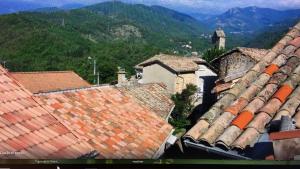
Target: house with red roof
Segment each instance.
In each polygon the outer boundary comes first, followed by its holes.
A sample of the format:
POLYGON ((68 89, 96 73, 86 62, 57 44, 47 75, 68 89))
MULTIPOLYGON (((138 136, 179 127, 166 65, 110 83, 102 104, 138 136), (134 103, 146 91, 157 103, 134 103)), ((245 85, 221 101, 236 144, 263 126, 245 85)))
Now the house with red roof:
POLYGON ((1 67, 0 70, 0 126, 1 124, 0 135, 1 142, 0 149, 1 152, 8 152, 0 154, 0 158, 15 159, 58 159, 94 158, 109 159, 148 159, 160 157, 172 139, 173 127, 166 121, 175 104, 170 99, 171 95, 163 85, 155 84, 139 85, 134 92, 132 87, 98 86, 92 86, 81 79, 78 75, 73 72, 47 72, 11 73, 1 67), (65 82, 59 81, 63 79, 65 82))
MULTIPOLYGON (((298 135, 285 133, 281 134, 277 137, 272 136, 274 131, 272 127, 276 122, 280 122, 283 117, 288 117, 294 119, 296 124, 299 124, 300 88, 300 21, 268 52, 262 58, 259 62, 249 69, 245 75, 230 89, 203 115, 199 118, 197 123, 184 135, 184 142, 187 147, 201 151, 207 151, 227 157, 241 159, 264 159, 273 154, 276 146, 273 140, 284 139, 288 139, 292 137, 298 137, 298 135)), ((299 149, 298 145, 286 142, 290 148, 299 149)), ((295 129, 300 130, 299 125, 296 125, 295 129)))
POLYGON ((13 78, 7 70, 0 66, 0 159, 66 159, 89 158, 95 158, 99 154, 91 144, 77 136, 70 130, 68 128, 43 106, 36 102, 32 94, 13 78))
POLYGON ((136 101, 132 96, 124 92, 113 86, 104 86, 100 87, 93 87, 89 88, 63 91, 52 92, 39 94, 34 97, 39 103, 45 107, 71 131, 79 138, 86 141, 96 149, 100 153, 99 158, 110 159, 148 159, 157 158, 162 155, 165 149, 168 139, 172 137, 173 127, 149 108, 136 101))

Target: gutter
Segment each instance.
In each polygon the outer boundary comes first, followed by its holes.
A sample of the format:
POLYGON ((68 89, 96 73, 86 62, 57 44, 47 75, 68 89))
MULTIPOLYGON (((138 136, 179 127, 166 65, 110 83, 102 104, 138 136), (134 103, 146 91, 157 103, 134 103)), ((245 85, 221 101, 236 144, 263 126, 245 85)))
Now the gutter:
POLYGON ((164 141, 159 148, 152 157, 152 159, 157 159, 164 153, 160 154, 160 152, 164 147, 164 152, 165 150, 165 146, 168 140, 172 135, 175 130, 176 129, 172 129, 168 136, 164 141))
POLYGON ((169 119, 175 107, 175 105, 173 105, 166 118, 164 119, 168 122, 169 119))
POLYGON ((184 145, 187 147, 195 148, 200 150, 205 151, 209 153, 214 153, 222 156, 227 157, 234 159, 245 160, 251 160, 251 158, 240 155, 239 154, 227 151, 221 149, 216 147, 209 147, 201 144, 197 144, 189 141, 190 140, 184 140, 184 145))
MULTIPOLYGON (((183 78, 179 72, 177 75, 177 76, 183 80, 182 89, 183 89, 185 85, 185 81, 184 76, 183 78)), ((176 88, 175 89, 176 91, 176 88)))

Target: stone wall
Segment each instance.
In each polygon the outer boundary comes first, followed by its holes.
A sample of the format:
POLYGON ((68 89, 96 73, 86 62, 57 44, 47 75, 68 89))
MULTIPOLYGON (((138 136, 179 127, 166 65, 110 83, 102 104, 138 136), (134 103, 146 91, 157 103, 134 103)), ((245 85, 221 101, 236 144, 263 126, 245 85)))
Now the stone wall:
POLYGON ((255 62, 250 58, 244 55, 240 52, 235 52, 231 54, 222 58, 219 65, 219 77, 220 79, 224 79, 226 82, 240 77, 244 75, 250 68, 254 66, 255 62))

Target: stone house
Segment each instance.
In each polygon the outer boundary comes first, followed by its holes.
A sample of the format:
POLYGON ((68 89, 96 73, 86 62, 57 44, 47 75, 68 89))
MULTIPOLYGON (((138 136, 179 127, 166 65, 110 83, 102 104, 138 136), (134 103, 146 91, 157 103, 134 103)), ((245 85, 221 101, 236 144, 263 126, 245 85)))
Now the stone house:
POLYGON ((287 160, 299 159, 300 147, 299 148, 300 128, 300 45, 300 21, 292 29, 265 54, 260 57, 260 61, 253 65, 233 87, 229 90, 207 111, 201 117, 197 119, 197 123, 184 135, 183 140, 186 147, 194 150, 216 154, 230 158, 243 159, 264 159, 287 160))
POLYGON ((233 49, 217 58, 212 61, 211 64, 217 71, 219 78, 216 82, 216 86, 212 91, 212 93, 216 93, 220 95, 225 91, 231 88, 241 77, 245 75, 245 73, 259 61, 261 60, 264 55, 268 52, 268 50, 262 49, 252 48, 238 47, 234 49, 233 49))
POLYGON ((143 84, 152 83, 161 83, 165 84, 167 89, 173 94, 182 92, 183 89, 185 89, 187 84, 195 84, 198 88, 198 98, 203 98, 203 94, 206 92, 210 93, 215 81, 217 78, 217 74, 214 72, 212 67, 204 60, 198 57, 182 57, 171 55, 159 54, 135 66, 137 72, 137 76, 140 78, 139 83, 143 84))

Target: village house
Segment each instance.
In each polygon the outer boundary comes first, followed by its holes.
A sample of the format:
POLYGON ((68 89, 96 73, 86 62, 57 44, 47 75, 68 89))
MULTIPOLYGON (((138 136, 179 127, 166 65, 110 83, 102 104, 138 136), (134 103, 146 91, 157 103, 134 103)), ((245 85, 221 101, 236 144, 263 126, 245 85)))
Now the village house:
POLYGON ((268 50, 262 49, 253 48, 237 47, 223 54, 217 58, 211 61, 211 65, 214 66, 217 71, 218 75, 218 79, 216 82, 216 86, 213 88, 212 93, 218 94, 220 98, 221 97, 223 93, 233 87, 236 82, 242 77, 246 74, 247 71, 251 68, 258 62, 267 54, 268 50))
MULTIPOLYGON (((84 89, 94 87, 83 79, 73 71, 41 71, 39 72, 10 72, 10 75, 19 82, 28 90, 33 94, 37 94, 53 92, 84 89)), ((174 103, 171 99, 171 93, 167 90, 164 84, 153 83, 145 84, 132 83, 127 80, 125 76, 126 72, 120 69, 118 73, 118 82, 117 89, 130 95, 131 95, 134 100, 142 105, 146 106, 155 112, 159 116, 167 121, 174 107, 174 103)), ((108 85, 100 85, 103 86, 110 86, 108 85)))
POLYGON ((1 143, 0 148, 1 152, 10 151, 8 152, 19 151, 25 152, 13 157, 1 155, 0 158, 8 158, 27 159, 42 158, 46 159, 51 158, 57 159, 94 158, 125 159, 143 159, 158 158, 164 153, 165 149, 175 142, 176 138, 172 137, 173 130, 172 126, 166 121, 174 105, 170 99, 170 94, 161 84, 150 84, 138 86, 138 90, 133 92, 131 88, 126 88, 111 86, 91 86, 87 83, 83 83, 77 74, 69 73, 62 75, 62 72, 51 72, 39 72, 35 73, 31 72, 29 76, 25 76, 13 78, 11 74, 1 67, 0 86, 1 101, 4 101, 0 105, 0 125, 5 127, 0 132, 1 143), (29 79, 40 78, 43 73, 50 77, 57 76, 64 76, 64 80, 71 82, 63 84, 62 82, 54 83, 55 79, 48 79, 50 86, 43 86, 43 82, 35 81, 39 84, 33 86, 29 79), (152 102, 148 103, 143 96, 148 98, 150 101, 156 99, 163 103, 152 102), (28 88, 36 93, 34 94, 24 88, 28 88), (17 81, 17 78, 21 79, 21 82, 17 81), (70 88, 81 83, 81 85, 70 88), (78 79, 80 83, 76 83, 78 79))
POLYGON ((160 157, 164 152, 167 144, 171 144, 168 139, 172 138, 173 127, 146 106, 142 105, 138 102, 130 95, 113 86, 103 86, 101 87, 94 87, 76 90, 61 91, 38 94, 35 97, 39 104, 44 106, 61 121, 78 137, 87 141, 100 153, 99 158, 110 159, 150 159, 160 157))
POLYGON ((185 89, 187 84, 193 84, 197 86, 198 90, 197 94, 199 99, 199 105, 202 101, 203 95, 209 94, 212 88, 217 77, 216 73, 211 69, 213 69, 207 62, 202 59, 198 57, 183 57, 163 54, 159 54, 139 64, 135 67, 137 71, 137 76, 140 77, 139 83, 143 84, 152 83, 161 83, 165 84, 168 91, 173 94, 177 93, 181 93, 183 89, 185 89))
POLYGON ((0 159, 68 159, 89 158, 93 158, 97 157, 99 153, 86 141, 80 139, 64 125, 61 121, 57 120, 56 116, 48 111, 49 110, 39 104, 33 99, 33 95, 11 76, 9 72, 0 65, 0 144, 0 159))
POLYGON ((204 114, 199 118, 197 123, 184 135, 183 139, 186 147, 204 152, 209 152, 232 158, 243 159, 280 159, 289 160, 299 158, 299 147, 298 142, 300 137, 299 133, 300 129, 300 85, 300 21, 269 51, 261 57, 260 61, 250 68, 240 80, 229 90, 204 114), (285 122, 290 121, 290 123, 285 122))

